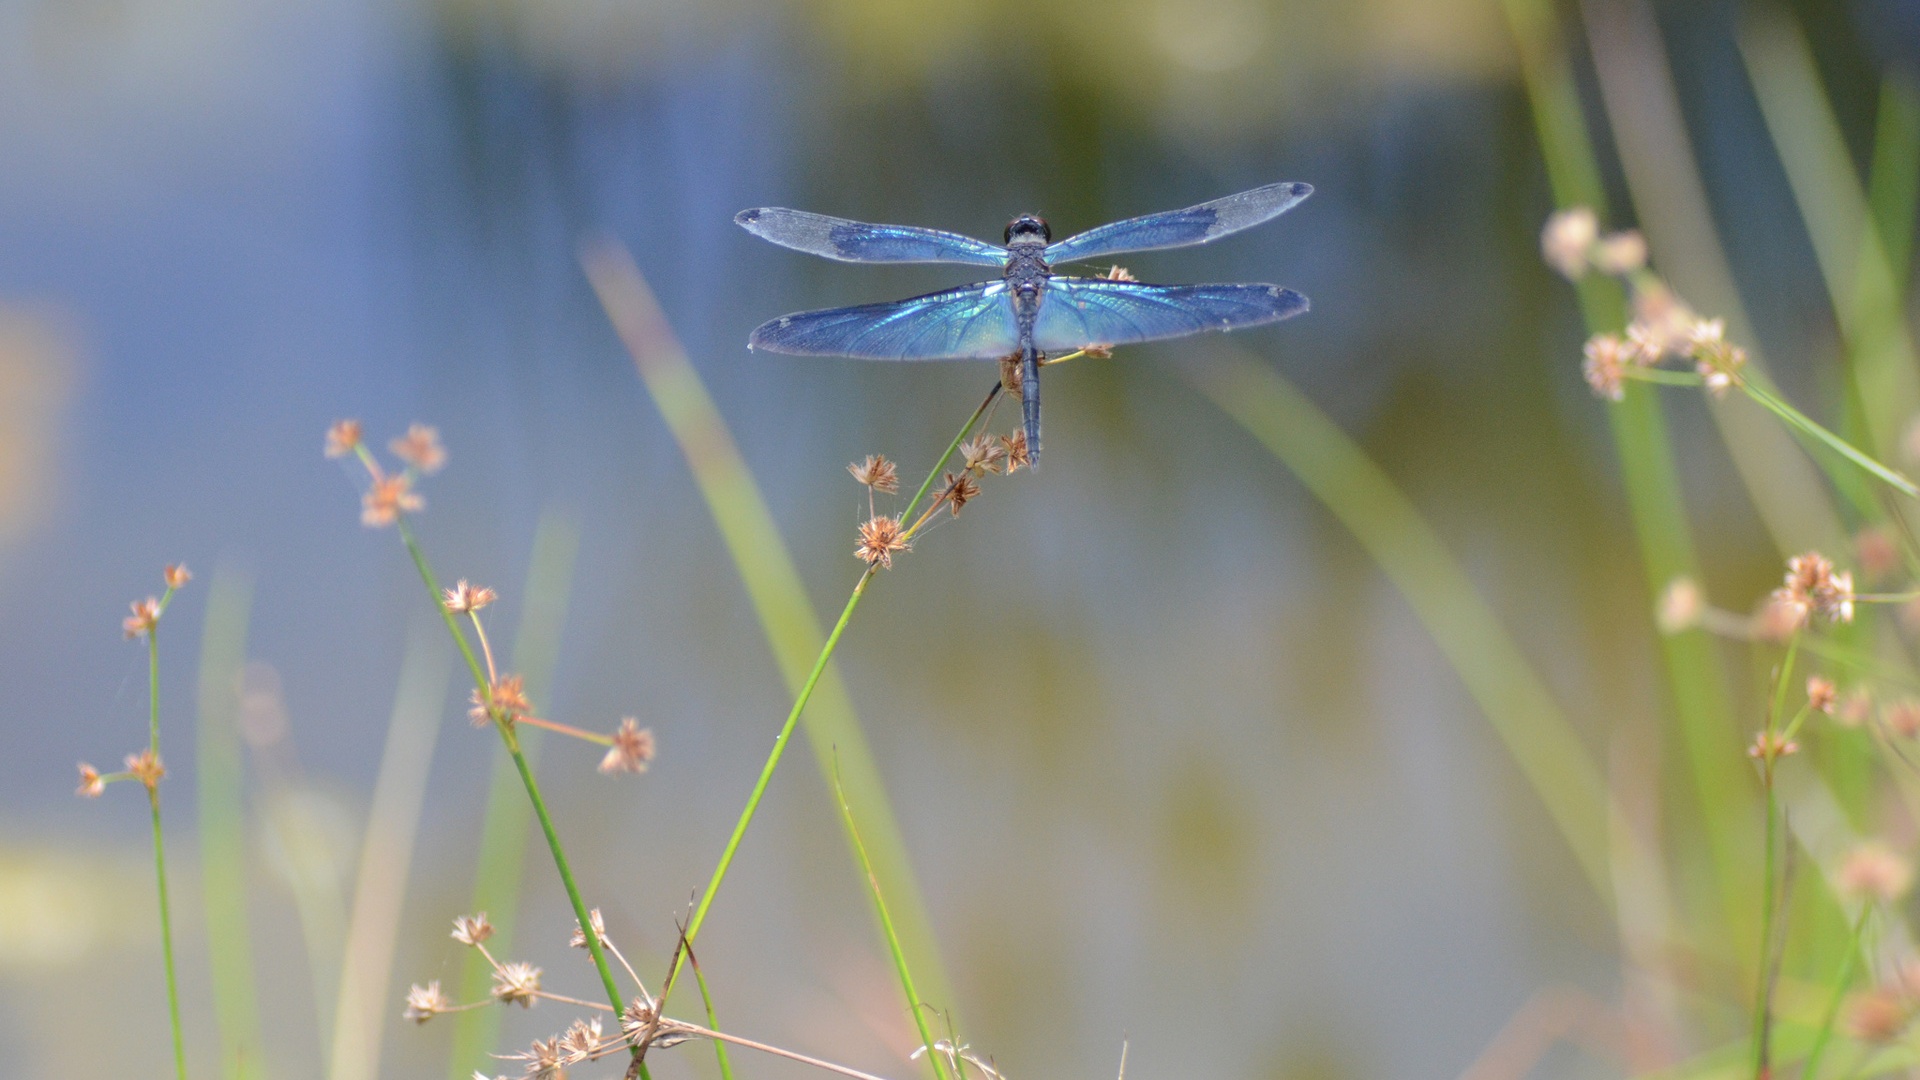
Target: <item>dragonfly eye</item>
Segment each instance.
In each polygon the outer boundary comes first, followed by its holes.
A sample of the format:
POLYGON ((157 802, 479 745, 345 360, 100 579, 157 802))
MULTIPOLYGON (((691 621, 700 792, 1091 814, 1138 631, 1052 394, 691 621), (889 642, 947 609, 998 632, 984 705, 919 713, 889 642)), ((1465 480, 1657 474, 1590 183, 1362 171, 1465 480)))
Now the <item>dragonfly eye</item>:
POLYGON ((1038 236, 1043 242, 1051 239, 1050 229, 1044 220, 1034 215, 1023 215, 1012 220, 1007 227, 1004 240, 1010 245, 1016 238, 1038 236))

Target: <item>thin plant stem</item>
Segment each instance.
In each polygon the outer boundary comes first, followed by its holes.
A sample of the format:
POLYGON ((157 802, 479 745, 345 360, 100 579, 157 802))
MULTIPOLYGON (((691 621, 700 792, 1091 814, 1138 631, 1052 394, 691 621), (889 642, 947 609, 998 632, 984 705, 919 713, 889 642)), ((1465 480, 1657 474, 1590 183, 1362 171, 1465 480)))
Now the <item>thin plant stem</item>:
MULTIPOLYGON (((564 849, 532 772, 521 750, 512 725, 501 717, 496 710, 488 710, 520 777, 550 850, 553 860, 614 1013, 617 1017, 625 1007, 611 966, 592 928, 590 915, 570 868, 564 849)), ((481 701, 489 701, 489 683, 479 661, 451 611, 441 600, 441 593, 434 574, 403 515, 397 522, 398 531, 423 582, 430 601, 439 612, 470 670, 481 701)), ((641 1062, 637 1068, 643 1080, 650 1080, 650 1074, 641 1062)))
MULTIPOLYGON (((688 923, 686 936, 690 943, 696 937, 728 871, 794 731, 851 618, 878 569, 877 563, 863 571, 805 680, 767 758, 707 886, 688 923)), ((939 473, 1001 392, 1002 384, 996 381, 981 403, 958 432, 899 516, 904 521, 928 492, 939 473)), ((662 1007, 673 990, 681 966, 677 955, 661 993, 662 1007)))
MULTIPOLYGON (((848 834, 852 839, 864 875, 905 997, 936 1080, 948 1080, 947 1072, 940 1060, 940 1054, 929 1031, 911 973, 878 881, 856 826, 852 811, 836 774, 834 791, 836 802, 848 834)), ((957 1063, 957 1038, 950 1042, 956 1047, 955 1059, 957 1063)))
POLYGON ((1819 1027, 1810 1048, 1801 1074, 1804 1080, 1818 1080, 1818 1069, 1825 1049, 1831 1037, 1848 986, 1852 978, 1866 926, 1873 909, 1872 904, 1865 904, 1854 924, 1852 934, 1819 1027))
MULTIPOLYGON (((691 963, 702 1000, 709 1029, 718 1030, 719 1024, 709 988, 695 958, 691 963)), ((715 1039, 713 1043, 722 1080, 734 1080, 728 1055, 723 1041, 715 1039)))
MULTIPOLYGON (((154 846, 158 903, 174 1060, 178 1080, 186 1080, 187 1076, 171 921, 158 782, 146 783, 150 806, 154 846)), ((154 624, 147 628, 149 675, 150 751, 155 760, 159 761, 159 664, 156 614, 154 624)), ((159 604, 160 613, 164 612, 174 590, 170 586, 159 604)))
POLYGON ((885 1080, 880 1077, 859 1070, 742 1037, 676 1020, 671 1022, 671 1029, 676 1032, 730 1043, 769 1054, 782 1057, 851 1078, 855 1080, 885 1080))
POLYGON ((1749 397, 1773 413, 1789 426, 1813 439, 1902 493, 1911 497, 1920 497, 1920 486, 1864 453, 1752 380, 1743 380, 1740 385, 1749 397))
POLYGON ((1776 900, 1775 885, 1780 809, 1775 783, 1774 770, 1777 758, 1774 738, 1778 718, 1784 707, 1786 688, 1792 677, 1800 636, 1797 632, 1790 638, 1775 684, 1772 703, 1767 713, 1765 731, 1766 739, 1759 756, 1765 799, 1765 812, 1760 947, 1756 969, 1757 985, 1754 1010, 1752 1063, 1755 1080, 1765 1080, 1769 1071, 1774 927, 1776 900))

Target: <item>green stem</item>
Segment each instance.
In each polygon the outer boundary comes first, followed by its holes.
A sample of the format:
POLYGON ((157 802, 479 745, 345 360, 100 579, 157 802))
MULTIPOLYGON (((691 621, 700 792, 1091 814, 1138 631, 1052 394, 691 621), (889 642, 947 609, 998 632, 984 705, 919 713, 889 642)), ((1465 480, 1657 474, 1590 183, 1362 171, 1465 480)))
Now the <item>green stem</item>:
MULTIPOLYGON (((693 967, 697 985, 701 995, 709 1029, 718 1031, 720 1027, 709 989, 696 962, 693 967)), ((719 1069, 723 1080, 734 1080, 724 1042, 717 1040, 709 1040, 713 1042, 719 1069)))
MULTIPOLYGON (((714 900, 796 727, 849 622, 878 567, 869 567, 861 575, 800 690, 732 832, 711 878, 688 924, 686 935, 690 943, 695 939, 714 900)), ((904 521, 925 496, 942 469, 1001 392, 1001 384, 996 382, 929 472, 926 479, 900 514, 904 521)), ((663 1007, 677 980, 680 965, 677 956, 660 996, 663 1007)))
POLYGON ((1920 497, 1920 489, 1910 480, 1870 457, 1752 380, 1744 380, 1739 384, 1749 397, 1773 413, 1788 425, 1824 445, 1859 467, 1908 496, 1920 497))
MULTIPOLYGON (((851 838, 869 888, 909 1010, 912 1014, 936 1080, 949 1080, 928 1027, 903 950, 864 844, 860 838, 851 809, 835 773, 835 796, 847 833, 851 838)), ((955 1038, 956 1060, 958 1043, 955 1038)))
MULTIPOLYGON (((178 1080, 186 1080, 187 1075, 172 934, 161 816, 157 779, 146 786, 150 803, 154 845, 158 902, 173 1051, 178 1080)), ((155 761, 159 761, 159 688, 157 630, 157 625, 148 628, 147 636, 149 648, 150 751, 155 761)), ((161 603, 161 611, 173 592, 170 588, 161 603)))
POLYGON ((1765 799, 1765 816, 1760 944, 1753 1026, 1753 1074, 1756 1080, 1766 1080, 1769 1068, 1772 981, 1771 974, 1775 912, 1776 850, 1778 846, 1779 806, 1774 780, 1775 757, 1773 750, 1778 717, 1784 708, 1786 688, 1791 679, 1800 639, 1797 632, 1789 641, 1776 681, 1772 702, 1766 717, 1765 732, 1768 738, 1760 758, 1765 799))
MULTIPOLYGON (((569 866, 563 847, 531 770, 521 750, 512 726, 493 710, 488 709, 518 772, 549 847, 556 867, 617 1021, 624 1011, 625 1003, 604 950, 592 928, 591 918, 569 866)), ((405 518, 398 520, 398 531, 427 590, 430 601, 439 612, 472 674, 481 702, 489 701, 489 687, 486 674, 452 613, 441 600, 441 593, 435 577, 405 518)), ((651 1080, 644 1063, 639 1065, 639 1075, 645 1080, 651 1080)), ((636 1046, 633 1051, 638 1058, 641 1050, 636 1046)))
POLYGON ((1854 927, 1853 932, 1831 995, 1802 1070, 1803 1080, 1818 1080, 1818 1068, 1833 1031, 1848 986, 1852 977, 1867 922, 1873 909, 1871 904, 1864 904, 1854 927))

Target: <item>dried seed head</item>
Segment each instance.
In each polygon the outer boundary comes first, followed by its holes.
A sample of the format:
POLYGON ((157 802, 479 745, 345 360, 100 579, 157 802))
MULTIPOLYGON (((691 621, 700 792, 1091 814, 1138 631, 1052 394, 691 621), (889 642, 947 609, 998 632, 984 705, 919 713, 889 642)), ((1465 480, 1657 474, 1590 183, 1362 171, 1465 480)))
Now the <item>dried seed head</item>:
POLYGON ((1836 875, 1836 884, 1841 892, 1857 899, 1872 899, 1890 903, 1904 895, 1913 882, 1913 867, 1909 861, 1883 844, 1870 841, 1860 845, 1847 854, 1836 875))
POLYGON ((621 1028, 623 1035, 630 1040, 640 1037, 653 1022, 657 1014, 655 1006, 643 997, 634 999, 628 1004, 621 1016, 621 1028))
POLYGON ((476 946, 491 938, 494 931, 485 912, 480 912, 470 915, 463 915, 455 918, 451 937, 458 942, 471 946, 476 946))
POLYGON ((881 455, 868 455, 863 462, 849 464, 847 468, 856 481, 876 491, 889 494, 897 493, 899 489, 897 466, 893 462, 881 455))
POLYGON ((964 468, 976 476, 989 472, 997 473, 1002 471, 1006 455, 1005 447, 996 437, 983 433, 966 440, 960 447, 964 468))
POLYGON ((1031 460, 1028 449, 1025 431, 1023 429, 1001 438, 1001 442, 1006 451, 1006 471, 1009 476, 1023 467, 1031 467, 1031 460))
POLYGON ((1726 341, 1724 334, 1724 319, 1698 320, 1688 329, 1687 348, 1710 393, 1723 395, 1739 378, 1747 359, 1744 350, 1726 341))
POLYGON ((466 613, 481 610, 493 603, 497 598, 495 591, 488 587, 473 587, 464 579, 460 579, 454 588, 442 590, 442 605, 451 613, 466 613))
POLYGON ((1837 698, 1837 688, 1831 680, 1818 675, 1808 677, 1806 688, 1808 706, 1810 710, 1825 713, 1831 715, 1835 709, 1837 698))
POLYGON ((502 1060, 524 1061, 523 1080, 565 1080, 566 1051, 562 1048, 560 1035, 546 1040, 535 1039, 528 1050, 516 1054, 502 1055, 502 1060))
POLYGON ((1789 559, 1782 589, 1776 591, 1775 596, 1798 602, 1811 612, 1817 612, 1831 622, 1851 622, 1854 616, 1854 592, 1851 571, 1836 572, 1831 561, 1819 553, 1811 551, 1789 559))
POLYGON ((1699 626, 1705 607, 1705 601, 1700 587, 1692 578, 1683 576, 1671 580, 1661 594, 1656 615, 1657 626, 1663 634, 1673 635, 1699 626))
POLYGON ((1629 361, 1629 353, 1626 344, 1614 334, 1596 334, 1587 341, 1583 349, 1584 358, 1582 368, 1584 378, 1595 395, 1617 402, 1624 399, 1624 373, 1629 361))
POLYGON ((358 420, 346 419, 335 422, 327 431, 325 442, 325 457, 336 458, 352 453, 360 444, 362 437, 362 427, 358 420))
POLYGON ((440 983, 436 980, 423 987, 417 984, 410 986, 402 1016, 418 1024, 423 1024, 434 1016, 451 1009, 451 1003, 442 992, 440 983))
POLYGON ((80 784, 76 791, 76 795, 89 798, 99 797, 104 791, 105 785, 101 775, 96 768, 82 761, 78 766, 80 778, 80 784))
POLYGON ((492 996, 505 1003, 518 1003, 525 1007, 531 1007, 540 988, 541 972, 539 968, 523 962, 511 962, 501 966, 493 974, 492 996))
POLYGON ((182 588, 191 580, 193 575, 184 564, 170 564, 164 567, 163 576, 166 586, 173 591, 182 588))
POLYGON ((424 507, 424 499, 411 489, 412 481, 405 473, 391 476, 376 477, 363 497, 362 523, 367 527, 378 528, 393 525, 401 514, 416 512, 424 507))
POLYGON ((1810 606, 1804 599, 1796 597, 1790 590, 1781 587, 1770 594, 1755 617, 1754 631, 1762 640, 1784 642, 1809 623, 1810 606))
POLYGON ((150 790, 155 789, 165 775, 165 769, 158 755, 150 747, 127 755, 124 760, 126 772, 150 790))
POLYGON ((132 602, 130 606, 132 614, 123 619, 123 632, 129 640, 152 632, 157 624, 161 611, 157 598, 149 596, 143 600, 132 602))
POLYGON ((943 479, 945 487, 940 498, 949 506, 952 516, 957 517, 965 504, 979 495, 981 488, 967 473, 955 474, 950 472, 945 474, 943 479))
POLYGON ((1541 235, 1542 257, 1549 266, 1571 281, 1579 281, 1588 271, 1590 253, 1598 237, 1598 220, 1594 212, 1586 207, 1575 207, 1554 213, 1548 218, 1541 235))
POLYGON ((880 565, 891 569, 894 553, 911 550, 910 544, 903 538, 902 526, 898 519, 890 516, 878 515, 859 525, 855 555, 869 566, 880 565))
POLYGON ((1115 264, 1103 275, 1103 279, 1112 281, 1135 282, 1139 280, 1128 270, 1122 266, 1115 264))
MULTIPOLYGON (((593 928, 597 942, 603 946, 609 944, 605 929, 604 920, 600 909, 594 908, 589 911, 589 920, 593 928)), ((587 944, 585 936, 576 918, 575 927, 570 939, 570 947, 585 949, 587 944)))
POLYGON ((601 773, 644 773, 655 754, 655 741, 651 730, 638 727, 636 718, 624 717, 613 736, 613 741, 598 767, 601 773))
POLYGON ((414 422, 405 434, 392 440, 389 444, 390 452, 421 473, 431 475, 443 467, 446 461, 446 453, 440 442, 437 428, 414 422))
POLYGON ((1593 266, 1602 273, 1614 276, 1619 276, 1639 271, 1647 265, 1648 249, 1644 236, 1638 230, 1625 230, 1602 237, 1593 253, 1593 266))
POLYGON ((600 1019, 596 1017, 589 1020, 576 1019, 559 1040, 567 1065, 587 1060, 599 1046, 602 1034, 602 1025, 600 1019))

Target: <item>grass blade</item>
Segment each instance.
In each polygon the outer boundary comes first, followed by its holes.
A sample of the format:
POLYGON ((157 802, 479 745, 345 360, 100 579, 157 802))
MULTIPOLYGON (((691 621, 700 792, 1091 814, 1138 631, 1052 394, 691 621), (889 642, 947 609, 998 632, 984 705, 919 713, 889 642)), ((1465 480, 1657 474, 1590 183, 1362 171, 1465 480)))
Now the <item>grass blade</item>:
POLYGON ((239 682, 244 662, 253 585, 244 575, 222 566, 211 578, 203 631, 198 680, 197 792, 202 891, 221 1073, 227 1080, 246 1080, 263 1075, 264 1056, 250 936, 248 866, 250 862, 243 791, 243 757, 239 734, 239 682))
POLYGON ((371 1080, 377 1075, 385 1020, 394 1010, 390 986, 394 953, 430 767, 453 671, 451 650, 432 628, 415 627, 404 652, 384 749, 368 813, 345 942, 327 1073, 332 1080, 371 1080))

